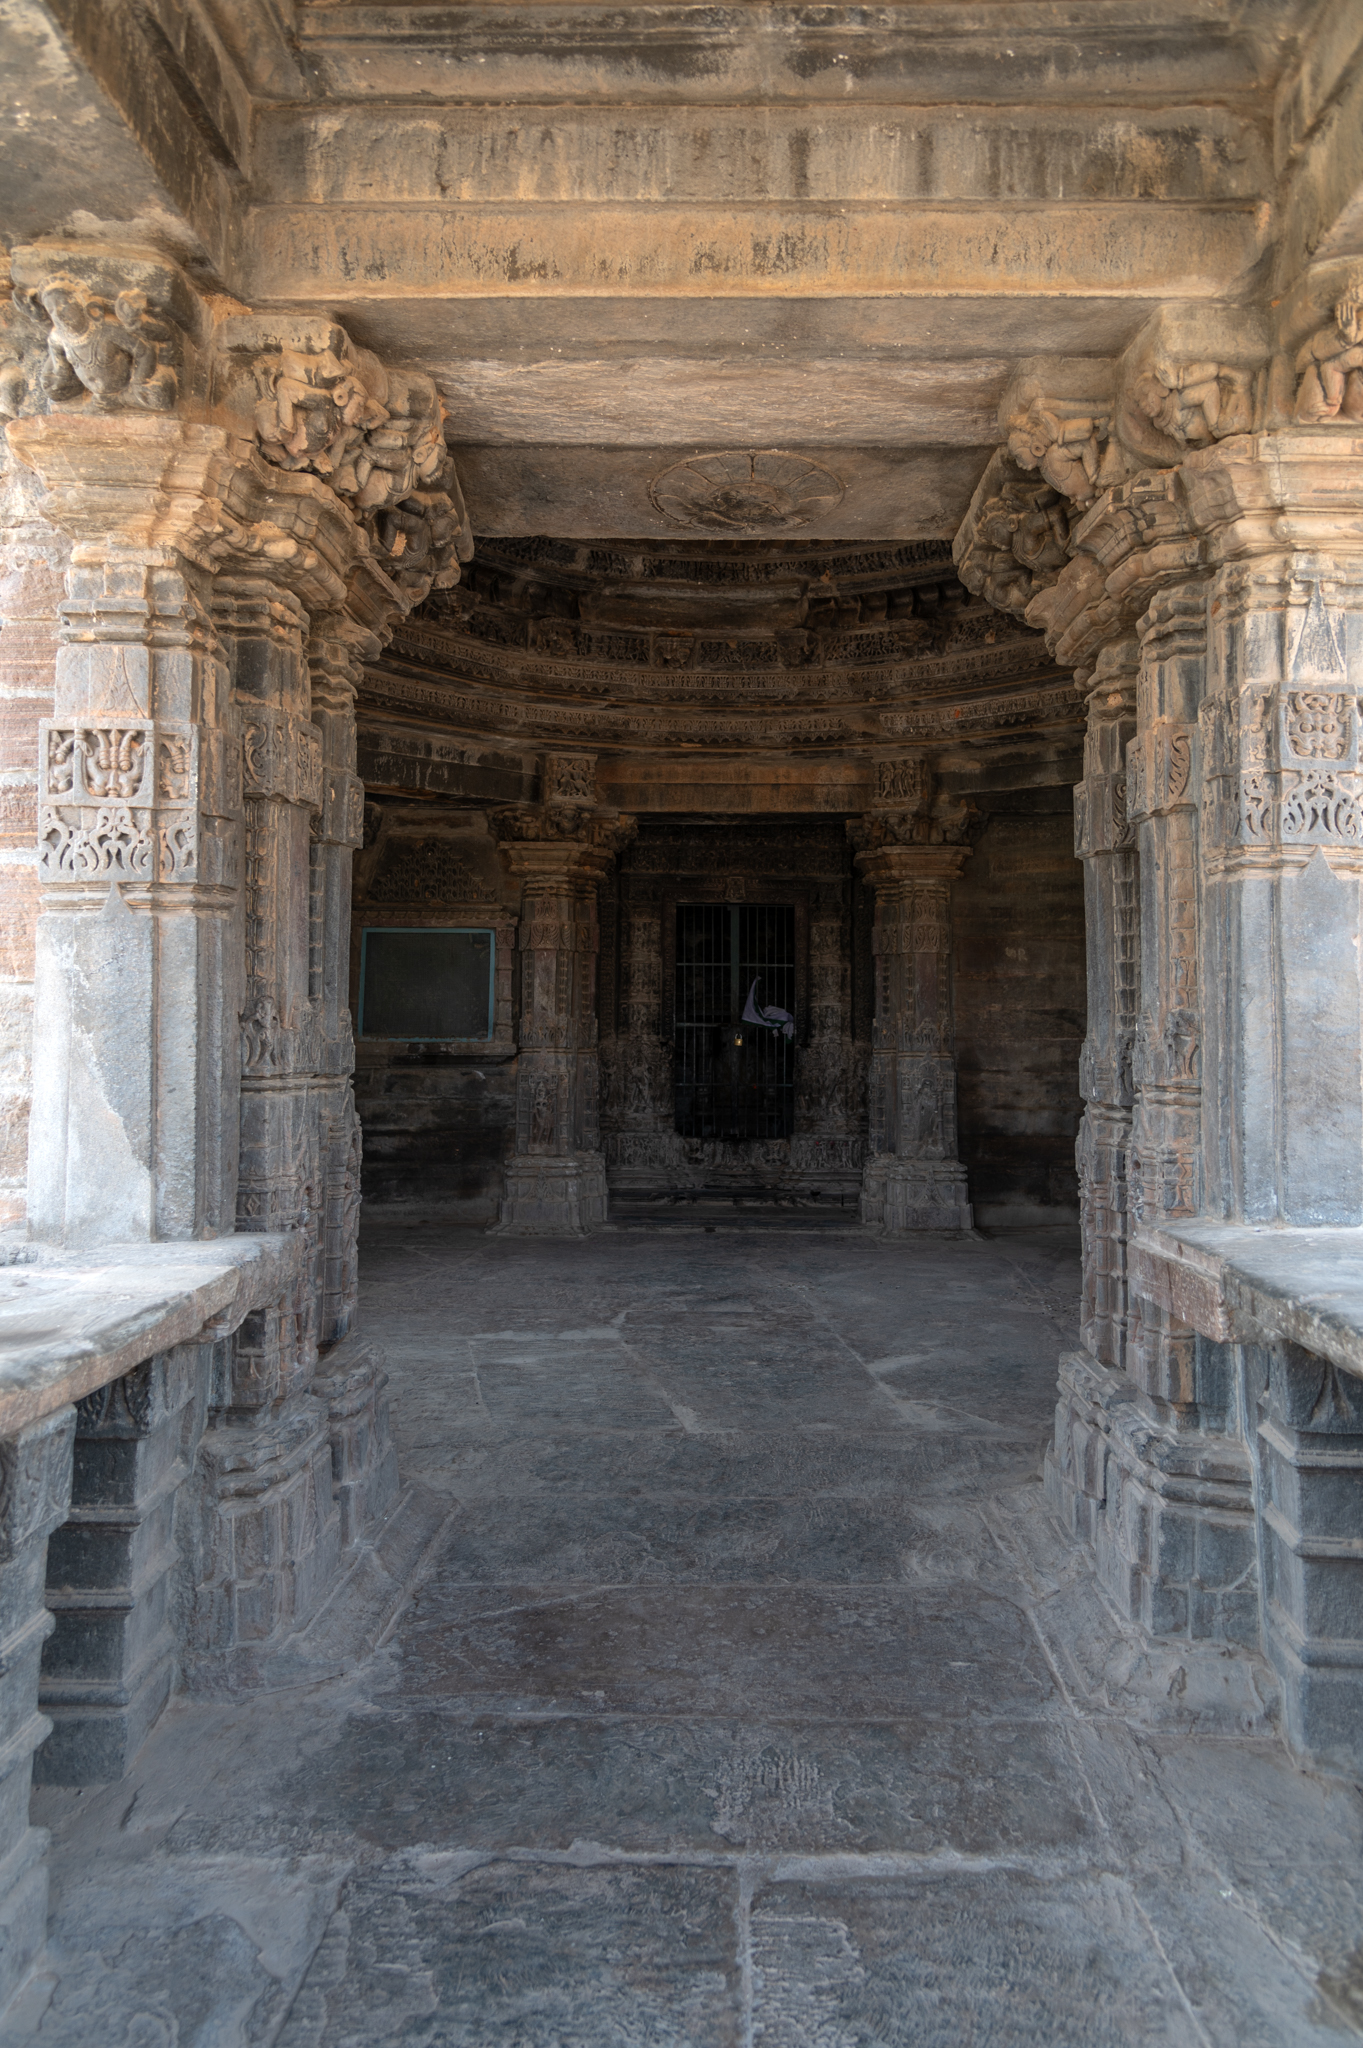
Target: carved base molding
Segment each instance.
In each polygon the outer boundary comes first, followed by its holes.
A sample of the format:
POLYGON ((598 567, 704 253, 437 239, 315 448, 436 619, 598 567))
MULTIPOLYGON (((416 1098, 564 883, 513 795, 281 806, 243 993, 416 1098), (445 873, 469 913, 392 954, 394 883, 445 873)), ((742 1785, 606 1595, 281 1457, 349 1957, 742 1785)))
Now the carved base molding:
POLYGON ((604 1158, 598 1153, 577 1153, 562 1157, 523 1156, 506 1162, 505 1185, 497 1220, 490 1228, 494 1233, 527 1237, 582 1237, 602 1228, 606 1220, 607 1192, 604 1158))
MULTIPOLYGON (((1260 1400, 1256 1443, 1259 1471, 1264 1621, 1263 1648, 1282 1681, 1284 1719, 1290 1744, 1303 1762, 1358 1777, 1363 1759, 1363 1633, 1358 1620, 1363 1561, 1359 1554, 1357 1506, 1363 1484, 1363 1381, 1290 1342, 1267 1347, 1267 1384, 1260 1400)), ((1251 1371, 1260 1361, 1245 1347, 1251 1371)))
POLYGON ((1211 1431, 1180 1431, 1152 1420, 1133 1382, 1078 1351, 1061 1358, 1054 1440, 1045 1457, 1044 1480, 1047 1499, 1064 1526, 1092 1548, 1100 1582, 1121 1614, 1156 1636, 1190 1638, 1254 1646, 1259 1642, 1259 1604, 1250 1459, 1240 1438, 1211 1431))
POLYGON ((203 1437, 196 1472, 197 1500, 189 1503, 184 1543, 190 1554, 191 1607, 187 1630, 186 1689, 204 1695, 260 1683, 268 1660, 292 1631, 315 1615, 335 1579, 341 1556, 340 1512, 333 1497, 330 1416, 315 1395, 288 1396, 272 1413, 238 1419, 221 1415, 203 1437))
POLYGON ((954 1160, 927 1161, 880 1155, 867 1161, 862 1184, 860 1219, 864 1226, 887 1238, 929 1230, 970 1230, 973 1226, 973 1212, 968 1197, 966 1168, 954 1160))
POLYGON ((397 1499, 399 1488, 397 1450, 391 1439, 383 1352, 375 1345, 350 1336, 322 1356, 310 1389, 327 1407, 332 1460, 333 1494, 340 1512, 342 1547, 347 1548, 362 1536, 375 1534, 397 1499))
POLYGON ((39 1702, 54 1731, 35 1759, 35 1783, 74 1785, 114 1781, 122 1777, 173 1690, 180 1662, 174 1615, 175 1567, 179 1558, 174 1525, 177 1493, 192 1470, 205 1423, 212 1346, 190 1342, 163 1353, 78 1403, 70 1517, 49 1541, 46 1599, 57 1625, 44 1651, 39 1702))

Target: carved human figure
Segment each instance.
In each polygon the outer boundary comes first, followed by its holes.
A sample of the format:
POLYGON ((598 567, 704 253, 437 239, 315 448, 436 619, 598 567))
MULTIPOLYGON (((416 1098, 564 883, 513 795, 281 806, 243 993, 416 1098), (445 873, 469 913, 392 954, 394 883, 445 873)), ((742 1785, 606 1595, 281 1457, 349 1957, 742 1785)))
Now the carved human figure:
POLYGON ((1295 364, 1299 380, 1294 413, 1296 421, 1315 424, 1340 419, 1355 421, 1363 418, 1363 274, 1351 280, 1349 288, 1334 307, 1334 321, 1311 336, 1298 353, 1295 364))
POLYGON ((1069 416, 1047 407, 1037 398, 1025 410, 1014 413, 1009 421, 1008 450, 1013 460, 1024 470, 1036 471, 1063 496, 1081 507, 1092 502, 1098 494, 1102 442, 1107 439, 1108 423, 1104 416, 1085 413, 1069 416))
POLYGON ((121 291, 112 302, 66 276, 56 276, 37 290, 36 300, 51 321, 47 358, 40 377, 48 396, 59 403, 89 395, 100 405, 116 405, 120 400, 154 412, 173 409, 179 388, 175 371, 167 359, 173 339, 170 327, 151 313, 144 293, 134 290, 121 291))
POLYGON ((1196 361, 1182 365, 1160 360, 1134 384, 1133 400, 1155 427, 1183 445, 1203 445, 1215 439, 1249 431, 1252 421, 1251 383, 1247 372, 1210 361, 1196 361))
POLYGON ((553 1148, 555 1135, 555 1108, 553 1094, 546 1078, 540 1077, 535 1084, 531 1106, 530 1143, 532 1150, 548 1152, 553 1148))
MULTIPOLYGON (((373 465, 362 463, 363 477, 356 466, 366 430, 381 424, 387 417, 386 409, 344 362, 334 346, 310 354, 289 349, 260 366, 265 387, 255 409, 255 424, 264 455, 277 467, 292 470, 309 468, 328 478, 343 479, 357 490, 373 465)), ((334 330, 339 345, 340 330, 334 330)))

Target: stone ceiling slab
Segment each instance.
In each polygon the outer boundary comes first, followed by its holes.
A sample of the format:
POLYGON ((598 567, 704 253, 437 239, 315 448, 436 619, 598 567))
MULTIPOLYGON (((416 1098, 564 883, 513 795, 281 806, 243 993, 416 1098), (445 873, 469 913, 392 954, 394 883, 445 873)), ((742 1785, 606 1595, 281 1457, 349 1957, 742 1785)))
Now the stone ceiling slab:
MULTIPOLYGON (((627 447, 455 445, 454 451, 474 530, 488 536, 555 534, 578 539, 607 534, 622 538, 666 539, 686 530, 698 536, 718 529, 699 520, 683 522, 665 517, 650 493, 667 473, 690 458, 725 454, 712 440, 702 445, 627 447)), ((838 485, 788 527, 737 522, 720 530, 759 539, 776 530, 825 540, 949 538, 960 524, 976 481, 992 452, 991 448, 890 450, 879 447, 786 445, 780 453, 802 459, 835 477, 838 485)))
POLYGON ((783 361, 741 351, 736 358, 643 356, 616 362, 466 359, 441 370, 440 383, 449 408, 451 436, 484 443, 658 445, 686 439, 754 445, 793 436, 802 442, 859 446, 871 440, 888 448, 950 446, 978 449, 994 439, 997 405, 1012 366, 1005 360, 936 366, 853 355, 812 356, 783 361))

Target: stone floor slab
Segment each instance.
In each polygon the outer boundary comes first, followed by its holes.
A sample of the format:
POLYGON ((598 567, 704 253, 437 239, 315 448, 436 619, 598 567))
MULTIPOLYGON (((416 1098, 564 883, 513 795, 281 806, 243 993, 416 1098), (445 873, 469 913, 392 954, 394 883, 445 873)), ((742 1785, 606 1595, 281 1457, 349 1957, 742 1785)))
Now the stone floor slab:
POLYGON ((878 1719, 937 1714, 958 1718, 1033 1715, 1059 1700, 1049 1669, 1025 1613, 1006 1600, 966 1583, 951 1588, 668 1586, 663 1597, 645 1588, 598 1590, 554 1596, 531 1586, 471 1590, 436 1577, 420 1590, 414 1615, 397 1636, 398 1664, 388 1697, 512 1713, 541 1710, 724 1715, 739 1697, 752 1714, 878 1719))
POLYGON ((880 1247, 856 1235, 632 1230, 573 1245, 506 1242, 438 1221, 366 1215, 361 1314, 388 1354, 402 1468, 448 1519, 384 1648, 338 1676, 237 1702, 174 1704, 120 1785, 37 1794, 33 1819, 53 1828, 54 1939, 47 1972, 1 2038, 61 2048, 384 2048, 1144 2048, 1147 2043, 1253 2048, 1363 2037, 1363 1807, 1356 1789, 1296 1773, 1274 1735, 1272 1682, 1253 1660, 1144 1655, 1098 1594, 1084 1558, 1048 1518, 1037 1475, 1061 1351, 1073 1345, 1078 1247, 1064 1231, 880 1247))

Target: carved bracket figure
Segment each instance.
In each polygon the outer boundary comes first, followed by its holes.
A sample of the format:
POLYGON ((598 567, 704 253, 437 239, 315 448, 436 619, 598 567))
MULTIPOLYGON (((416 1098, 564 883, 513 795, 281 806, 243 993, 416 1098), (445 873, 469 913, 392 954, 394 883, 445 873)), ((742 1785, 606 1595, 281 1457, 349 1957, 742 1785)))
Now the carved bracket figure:
POLYGON ((1311 336, 1298 353, 1295 367, 1299 378, 1293 415, 1299 423, 1316 424, 1338 421, 1353 423, 1363 419, 1363 271, 1352 276, 1345 292, 1334 308, 1334 321, 1311 336))
POLYGON ((278 469, 312 472, 328 483, 364 523, 381 566, 401 588, 447 587, 458 581, 458 562, 471 558, 472 538, 453 463, 444 440, 444 407, 432 379, 421 373, 387 369, 371 352, 355 348, 339 325, 317 322, 288 345, 260 350, 250 365, 256 393, 252 420, 262 455, 278 469))
POLYGON ((1254 379, 1249 371, 1205 360, 1180 364, 1158 360, 1153 368, 1135 381, 1130 400, 1157 430, 1182 447, 1194 447, 1252 430, 1254 379))
POLYGON ((22 303, 48 325, 47 356, 39 374, 41 386, 53 404, 64 405, 92 400, 97 408, 168 412, 175 407, 179 393, 176 328, 150 308, 146 295, 138 289, 125 289, 110 299, 68 275, 57 274, 22 295, 22 303))

